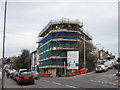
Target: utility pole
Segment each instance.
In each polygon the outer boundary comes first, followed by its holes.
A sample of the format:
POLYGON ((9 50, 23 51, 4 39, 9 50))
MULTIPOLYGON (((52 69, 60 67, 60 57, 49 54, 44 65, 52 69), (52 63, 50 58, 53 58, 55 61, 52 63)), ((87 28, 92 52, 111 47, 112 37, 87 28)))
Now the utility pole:
POLYGON ((5 5, 4 18, 4 25, 3 38, 3 49, 2 62, 2 77, 1 84, 2 84, 1 87, 2 85, 1 89, 4 89, 4 57, 5 45, 5 35, 6 23, 6 16, 7 4, 7 0, 5 1, 5 5))
POLYGON ((99 48, 97 48, 98 45, 101 45, 101 43, 97 43, 96 46, 97 52, 97 59, 100 59, 100 55, 99 48))
POLYGON ((86 63, 85 52, 85 34, 84 36, 84 68, 86 68, 86 63))
POLYGON ((66 65, 64 60, 64 65, 65 77, 66 75, 66 65))

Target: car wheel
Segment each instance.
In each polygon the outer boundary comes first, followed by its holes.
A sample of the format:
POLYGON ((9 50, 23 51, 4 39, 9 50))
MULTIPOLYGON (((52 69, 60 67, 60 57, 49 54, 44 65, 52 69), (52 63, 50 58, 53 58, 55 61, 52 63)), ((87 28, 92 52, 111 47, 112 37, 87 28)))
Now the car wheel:
POLYGON ((20 86, 23 84, 19 83, 20 86))
POLYGON ((98 71, 95 72, 98 73, 98 71))
POLYGON ((31 83, 34 84, 34 81, 31 83))
POLYGON ((21 82, 20 84, 19 80, 17 80, 17 85, 18 83, 21 87, 21 82))
POLYGON ((18 80, 16 80, 17 85, 18 84, 18 80))
POLYGON ((19 82, 20 87, 21 85, 23 84, 19 82))

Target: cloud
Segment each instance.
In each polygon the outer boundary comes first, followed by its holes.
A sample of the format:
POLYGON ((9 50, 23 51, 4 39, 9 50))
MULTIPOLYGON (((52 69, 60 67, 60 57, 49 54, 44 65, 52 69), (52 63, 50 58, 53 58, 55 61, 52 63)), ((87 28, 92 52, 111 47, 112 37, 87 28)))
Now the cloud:
MULTIPOLYGON (((37 46, 36 42, 38 39, 38 34, 51 19, 61 19, 62 17, 67 18, 74 19, 78 19, 84 23, 84 29, 90 33, 93 37, 93 42, 96 43, 102 43, 103 46, 109 51, 113 52, 115 50, 117 53, 117 29, 118 31, 117 27, 118 11, 117 2, 109 2, 111 3, 103 2, 99 3, 95 2, 81 2, 83 3, 77 2, 66 2, 68 3, 62 2, 19 2, 21 3, 15 2, 10 2, 8 3, 7 18, 6 38, 6 56, 14 56, 19 54, 21 50, 21 49, 26 48, 30 49, 31 51, 35 49, 37 46)), ((2 36, 1 32, 3 31, 1 30, 0 31, 0 36, 1 36, 2 36)), ((2 43, 2 38, 0 37, 0 43, 1 41, 2 43)), ((0 47, 2 51, 2 44, 0 47)), ((2 28, 0 25, 0 29, 3 29, 2 28)), ((0 12, 2 12, 1 10, 0 8, 0 12)), ((2 16, 1 13, 0 16, 2 16)), ((1 54, 1 50, 0 52, 1 54)))

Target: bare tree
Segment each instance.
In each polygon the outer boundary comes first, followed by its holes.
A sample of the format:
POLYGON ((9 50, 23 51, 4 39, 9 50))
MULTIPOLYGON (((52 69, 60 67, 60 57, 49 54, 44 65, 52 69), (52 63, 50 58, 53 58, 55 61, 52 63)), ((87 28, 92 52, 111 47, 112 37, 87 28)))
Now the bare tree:
MULTIPOLYGON (((86 66, 88 69, 88 71, 93 71, 95 67, 96 59, 97 61, 97 55, 98 54, 94 53, 95 48, 93 44, 90 42, 85 42, 86 44, 85 50, 86 54, 85 57, 86 55, 86 66)), ((78 41, 76 48, 80 53, 79 56, 79 64, 80 68, 83 68, 84 67, 83 63, 84 65, 84 45, 83 41, 79 42, 78 41)))

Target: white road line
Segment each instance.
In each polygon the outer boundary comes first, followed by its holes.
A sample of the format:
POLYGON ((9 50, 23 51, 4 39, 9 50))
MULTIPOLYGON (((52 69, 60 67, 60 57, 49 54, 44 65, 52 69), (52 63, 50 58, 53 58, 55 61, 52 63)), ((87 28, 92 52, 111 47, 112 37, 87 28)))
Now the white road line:
POLYGON ((53 82, 52 83, 59 85, 63 85, 61 83, 53 82))
POLYGON ((113 74, 113 76, 116 76, 116 74, 113 74))
POLYGON ((106 82, 100 81, 88 80, 89 81, 99 83, 106 84, 117 85, 117 84, 110 82, 106 82))
POLYGON ((22 86, 22 88, 26 88, 28 86, 22 86))
POLYGON ((61 85, 73 88, 78 88, 70 85, 64 85, 60 83, 55 82, 51 82, 58 85, 61 85))
POLYGON ((78 88, 70 85, 69 85, 65 85, 65 86, 73 88, 78 88))

